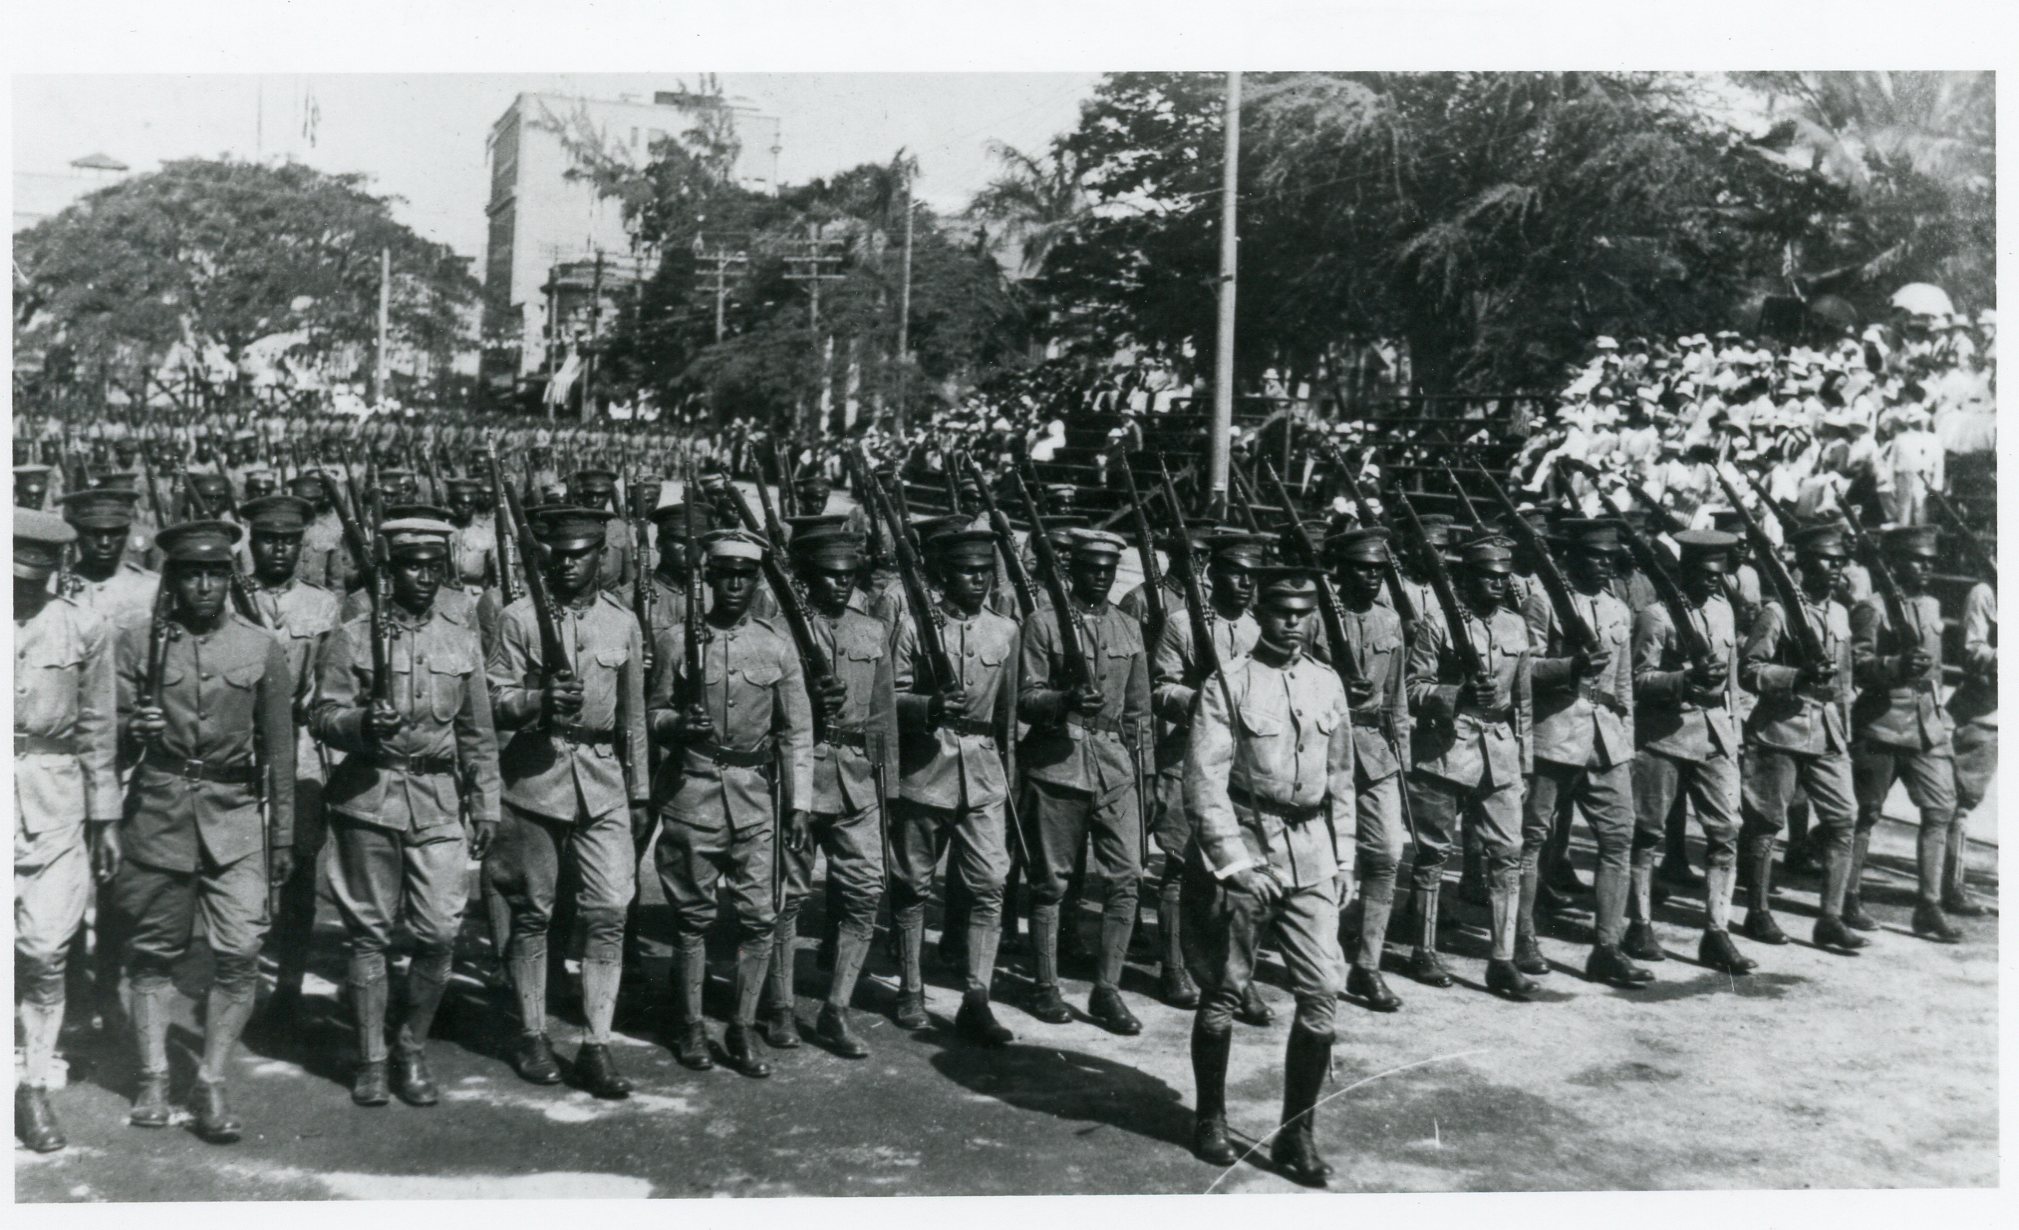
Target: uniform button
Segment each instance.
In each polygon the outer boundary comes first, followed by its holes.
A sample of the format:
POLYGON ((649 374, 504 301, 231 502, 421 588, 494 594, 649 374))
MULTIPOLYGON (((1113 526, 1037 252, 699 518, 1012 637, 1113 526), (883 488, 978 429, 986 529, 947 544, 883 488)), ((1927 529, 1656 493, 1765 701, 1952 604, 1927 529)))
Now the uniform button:
POLYGON ((213 676, 209 673, 199 673, 199 679, 203 681, 209 681, 213 676))

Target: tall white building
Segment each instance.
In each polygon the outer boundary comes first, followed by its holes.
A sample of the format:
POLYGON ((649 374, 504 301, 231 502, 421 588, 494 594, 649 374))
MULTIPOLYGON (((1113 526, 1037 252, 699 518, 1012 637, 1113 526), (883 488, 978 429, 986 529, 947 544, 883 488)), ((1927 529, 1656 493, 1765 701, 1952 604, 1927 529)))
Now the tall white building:
POLYGON ((487 352, 486 378, 502 386, 538 372, 549 357, 549 288, 563 284, 556 267, 594 261, 602 254, 606 293, 650 271, 634 260, 618 203, 601 197, 589 181, 568 176, 578 162, 563 135, 593 131, 602 147, 643 164, 655 140, 690 132, 712 108, 726 108, 742 146, 733 172, 741 185, 754 191, 775 192, 780 139, 779 121, 745 100, 673 91, 642 98, 594 99, 543 93, 520 93, 494 125, 486 142, 491 184, 484 274, 486 343, 504 350, 487 352))

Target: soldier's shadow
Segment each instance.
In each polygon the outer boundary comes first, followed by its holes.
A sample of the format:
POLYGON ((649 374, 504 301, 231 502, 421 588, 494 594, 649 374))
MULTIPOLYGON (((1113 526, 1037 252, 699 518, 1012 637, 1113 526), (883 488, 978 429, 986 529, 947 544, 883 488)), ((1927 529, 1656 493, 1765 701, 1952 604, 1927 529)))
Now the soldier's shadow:
POLYGON ((1016 1043, 1000 1048, 965 1045, 952 1034, 950 1022, 935 1018, 935 1028, 917 1036, 940 1048, 929 1060, 936 1071, 966 1089, 1021 1110, 1043 1113, 1065 1121, 1086 1124, 1077 1134, 1085 1137, 1105 1127, 1123 1130, 1173 1147, 1190 1148, 1193 1116, 1178 1090, 1150 1074, 1112 1060, 1054 1046, 1016 1043))

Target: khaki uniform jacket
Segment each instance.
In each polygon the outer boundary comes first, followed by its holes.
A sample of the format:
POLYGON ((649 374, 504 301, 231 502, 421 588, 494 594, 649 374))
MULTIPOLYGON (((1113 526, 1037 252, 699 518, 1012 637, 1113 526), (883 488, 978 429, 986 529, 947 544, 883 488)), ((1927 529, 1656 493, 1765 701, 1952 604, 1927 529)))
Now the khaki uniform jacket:
POLYGON ((1356 829, 1354 748, 1344 687, 1331 668, 1302 655, 1286 666, 1268 664, 1252 656, 1229 660, 1216 675, 1226 680, 1225 691, 1214 678, 1204 683, 1189 737, 1183 777, 1185 807, 1194 820, 1197 845, 1214 876, 1224 878, 1248 867, 1266 866, 1290 887, 1307 887, 1329 880, 1348 868, 1356 829))
POLYGON ((114 636, 112 624, 78 603, 60 596, 51 598, 33 618, 15 625, 14 731, 18 739, 13 772, 17 832, 31 836, 91 821, 116 820, 120 814, 114 636), (21 736, 50 742, 46 750, 21 749, 21 736))
POLYGON ((294 577, 280 587, 252 586, 253 600, 276 639, 287 654, 290 673, 295 682, 294 715, 298 728, 296 771, 299 780, 321 781, 324 776, 323 754, 309 731, 308 718, 318 680, 319 660, 330 633, 339 625, 339 599, 332 592, 294 577))
POLYGON ((1998 621, 1996 593, 1989 585, 1979 582, 1972 587, 1965 599, 1962 621, 1964 678, 1951 696, 1949 710, 1952 720, 1959 724, 1974 722, 1997 727, 1997 681, 1996 658, 1998 621))
POLYGON ((495 823, 500 817, 500 768, 483 655, 477 632, 468 622, 432 608, 419 622, 395 611, 390 657, 392 705, 405 721, 401 729, 385 742, 364 734, 364 720, 375 689, 372 621, 366 616, 347 623, 331 637, 320 664, 318 695, 308 721, 316 739, 349 754, 332 772, 325 796, 327 808, 354 821, 396 831, 422 831, 459 823, 465 804, 473 823, 495 823), (449 764, 449 772, 409 773, 404 766, 417 761, 449 764))
POLYGON ((1740 681, 1759 697, 1744 725, 1748 741, 1764 747, 1813 755, 1849 751, 1847 717, 1853 694, 1851 683, 1852 650, 1849 617, 1842 605, 1827 597, 1821 605, 1806 601, 1808 620, 1817 631, 1835 674, 1828 684, 1800 688, 1791 633, 1780 601, 1772 599, 1761 607, 1742 651, 1740 681))
POLYGON ((1521 616, 1501 607, 1483 621, 1468 608, 1464 613, 1464 629, 1495 680, 1502 706, 1484 713, 1464 694, 1468 691, 1464 663, 1451 645, 1448 621, 1432 605, 1419 625, 1408 658, 1407 682, 1409 698, 1416 721, 1412 747, 1414 769, 1462 786, 1517 786, 1528 771, 1532 755, 1533 710, 1528 627, 1521 616))
MULTIPOLYGON (((1352 709, 1357 775, 1368 786, 1401 771, 1411 758, 1411 723, 1407 687, 1407 645, 1400 617, 1391 607, 1375 602, 1363 613, 1340 605, 1347 650, 1357 672, 1373 686, 1372 709, 1352 709)), ((1327 641, 1321 640, 1322 658, 1337 667, 1338 653, 1327 641)))
POLYGON ((909 619, 897 625, 894 637, 893 682, 900 732, 900 798, 939 809, 988 809, 1007 800, 1013 769, 1021 661, 1018 623, 985 607, 969 620, 955 607, 942 602, 942 639, 965 694, 965 705, 947 717, 989 729, 988 735, 928 724, 930 702, 937 689, 933 671, 920 647, 915 626, 909 619))
POLYGON ((450 540, 451 582, 469 593, 480 592, 485 586, 494 582, 496 542, 495 530, 488 517, 474 515, 469 525, 458 527, 450 540))
MULTIPOLYGON (((1182 622, 1187 619, 1185 594, 1181 585, 1173 576, 1167 576, 1157 595, 1167 626, 1174 622, 1182 622)), ((1140 583, 1125 594, 1118 604, 1121 610, 1147 627, 1150 602, 1147 588, 1140 583)))
POLYGON ((110 632, 133 622, 145 622, 151 618, 152 607, 160 582, 160 575, 130 559, 124 559, 111 576, 102 582, 94 581, 75 573, 71 574, 78 588, 73 599, 105 620, 110 632))
MULTIPOLYGON (((197 871, 205 855, 213 865, 226 866, 263 848, 291 847, 294 804, 296 729, 292 713, 294 687, 283 648, 270 634, 228 612, 220 626, 201 636, 178 624, 163 656, 163 704, 168 726, 151 750, 126 740, 125 752, 139 759, 129 786, 121 843, 125 856, 157 869, 184 872, 197 871), (258 792, 250 784, 190 779, 159 766, 156 757, 181 764, 198 761, 212 771, 248 775, 263 764, 268 832, 262 833, 258 792)), ((150 624, 137 624, 119 631, 116 652, 119 713, 132 714, 145 697, 150 624)))
POLYGON ((1139 769, 1146 776, 1153 774, 1149 668, 1138 622, 1108 602, 1095 611, 1073 599, 1081 607, 1082 651, 1086 655, 1088 675, 1103 697, 1099 714, 1086 719, 1065 713, 1066 677, 1057 613, 1049 607, 1035 614, 1024 629, 1018 714, 1031 728, 1022 748, 1031 779, 1104 797, 1132 785, 1139 769))
MULTIPOLYGON (((748 613, 739 623, 727 628, 710 626, 710 638, 702 650, 702 690, 714 729, 714 739, 669 746, 651 793, 655 804, 674 821, 699 828, 747 830, 773 822, 772 774, 765 768, 718 764, 714 751, 771 750, 770 763, 783 768, 780 799, 787 807, 812 809, 813 757, 810 702, 801 662, 788 633, 748 613)), ((678 711, 690 693, 682 635, 677 627, 661 634, 649 702, 652 711, 678 711)))
POLYGON ((1633 644, 1635 711, 1634 729, 1642 748, 1683 760, 1700 761, 1720 754, 1736 759, 1739 749, 1735 716, 1738 685, 1736 632, 1730 605, 1722 596, 1714 595, 1691 616, 1709 646, 1713 659, 1725 665, 1721 704, 1705 707, 1685 698, 1684 683, 1689 666, 1665 604, 1657 602, 1641 610, 1635 618, 1633 644))
POLYGON ((847 736, 861 735, 864 747, 851 746, 850 741, 818 743, 813 746, 813 788, 811 810, 822 815, 843 815, 861 811, 876 802, 871 763, 891 764, 899 747, 894 688, 894 650, 885 626, 858 605, 859 595, 851 593, 848 606, 833 622, 817 612, 809 612, 813 635, 847 692, 832 731, 847 736))
MULTIPOLYGON (((1181 603, 1175 618, 1168 619, 1154 653, 1152 665, 1152 703, 1157 719, 1156 761, 1160 769, 1172 768, 1184 760, 1193 704, 1198 690, 1190 681, 1199 664, 1189 615, 1181 603)), ((1231 621, 1214 614, 1209 617, 1209 630, 1220 665, 1247 655, 1259 638, 1259 625, 1247 611, 1231 621)))
POLYGON ((503 611, 487 663, 493 718, 499 733, 505 804, 537 816, 567 822, 583 817, 594 818, 648 799, 647 737, 642 635, 632 614, 609 595, 594 590, 585 605, 561 608, 558 631, 571 668, 583 687, 583 705, 566 730, 550 730, 540 716, 545 673, 539 629, 530 596, 521 597, 503 611))
POLYGON ((1573 650, 1545 589, 1539 584, 1533 588, 1523 609, 1535 655, 1532 665, 1535 706, 1534 758, 1581 768, 1595 763, 1600 769, 1629 762, 1634 755, 1632 617, 1625 604, 1607 591, 1592 597, 1572 588, 1571 601, 1612 657, 1606 670, 1597 678, 1581 681, 1572 670, 1573 650))
POLYGON ((1948 747, 1952 736, 1952 719, 1937 701, 1942 677, 1942 620, 1938 600, 1929 593, 1905 597, 1906 611, 1912 626, 1904 635, 1892 626, 1882 596, 1867 597, 1851 612, 1854 670, 1859 690, 1852 708, 1852 725, 1857 739, 1877 744, 1923 751, 1948 747), (1895 669, 1900 655, 1917 645, 1932 659, 1928 674, 1902 685, 1895 669))

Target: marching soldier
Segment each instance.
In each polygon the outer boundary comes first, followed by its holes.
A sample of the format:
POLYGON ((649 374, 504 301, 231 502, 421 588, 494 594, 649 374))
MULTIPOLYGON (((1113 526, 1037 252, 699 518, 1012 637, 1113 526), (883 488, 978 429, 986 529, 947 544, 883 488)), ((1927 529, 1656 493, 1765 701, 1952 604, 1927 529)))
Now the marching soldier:
POLYGON ((1313 1130, 1318 1096, 1329 1072, 1337 998, 1345 982, 1337 934, 1339 879, 1352 865, 1339 833, 1354 826, 1354 745, 1345 691, 1336 674, 1304 654, 1318 600, 1315 578, 1303 568, 1271 568, 1258 581, 1258 640, 1249 656, 1230 660, 1201 686, 1184 771, 1185 801, 1198 835, 1187 857, 1185 943, 1202 996, 1190 1039, 1197 1093, 1194 1150, 1203 1161, 1230 1167, 1241 1157, 1228 1135, 1224 1092, 1231 1047, 1231 1019, 1253 974, 1260 943, 1273 936, 1297 1002, 1285 1054, 1283 1114, 1271 1146, 1271 1158, 1286 1177, 1306 1186, 1326 1186, 1332 1168, 1317 1152, 1313 1130))
POLYGON ((15 1128, 20 1143, 36 1152, 54 1152, 67 1143, 46 1095, 66 1000, 66 963, 71 941, 82 924, 93 881, 108 882, 118 869, 121 849, 113 826, 120 814, 112 625, 78 601, 51 593, 48 582, 77 531, 55 515, 18 507, 13 514, 15 658, 15 826, 14 887, 16 1013, 22 1062, 15 1091, 15 1128))
POLYGON ((64 518, 76 531, 76 562, 69 575, 73 578, 74 598, 116 628, 146 618, 159 584, 159 576, 127 557, 138 493, 118 488, 99 488, 67 494, 58 501, 64 518))
POLYGON ((1410 763, 1409 709, 1406 682, 1406 638, 1400 616, 1378 600, 1385 584, 1389 531, 1372 527, 1345 531, 1327 543, 1337 571, 1346 645, 1330 647, 1336 664, 1343 653, 1351 662, 1354 684, 1348 687, 1355 762, 1356 870, 1360 911, 1343 929, 1353 941, 1345 990, 1379 1012, 1399 1011, 1403 1002, 1386 985, 1381 969, 1406 831, 1403 769, 1410 763))
MULTIPOLYGON (((629 573, 633 548, 629 522, 621 516, 613 516, 605 525, 605 542, 598 584, 605 591, 616 592, 629 573)), ((581 507, 614 510, 617 475, 612 471, 601 469, 582 469, 570 476, 567 483, 569 502, 581 507)))
POLYGON ((1437 904, 1445 862, 1466 818, 1478 826, 1484 840, 1492 918, 1492 953, 1485 972, 1487 989, 1514 1000, 1527 1000, 1535 984, 1515 966, 1515 916, 1520 898, 1523 776, 1532 756, 1532 709, 1529 633, 1525 621, 1503 603, 1512 562, 1511 541, 1489 533, 1466 544, 1460 553, 1461 609, 1464 630, 1490 675, 1469 678, 1461 655, 1452 647, 1449 620, 1425 618, 1408 655, 1408 690, 1415 719, 1408 804, 1417 826, 1417 850, 1412 873, 1415 917, 1420 929, 1410 965, 1410 974, 1429 986, 1448 987, 1454 981, 1436 952, 1437 904))
POLYGON ((1962 621, 1964 678, 1952 694, 1948 709, 1954 726, 1953 741, 1956 768, 1957 820, 1952 828, 1944 857, 1943 906, 1947 914, 1963 917, 1979 917, 1986 911, 1971 895, 1966 884, 1965 829, 1970 816, 1980 804, 1997 769, 1998 747, 1997 693, 1997 602, 1994 587, 1981 581, 1974 584, 1965 598, 1962 621))
POLYGON ((280 643, 227 610, 227 587, 241 528, 226 521, 196 521, 166 527, 158 537, 173 609, 161 622, 122 628, 117 647, 119 701, 128 745, 139 750, 119 837, 124 859, 112 887, 115 907, 129 929, 128 970, 141 1077, 129 1118, 136 1127, 163 1127, 169 1124, 167 1039, 174 986, 169 976, 200 922, 215 962, 204 1018, 204 1050, 192 1099, 198 1133, 219 1144, 237 1140, 243 1126, 227 1105, 225 1082, 236 1044, 254 1005, 259 950, 271 919, 271 890, 288 878, 293 860, 294 684, 280 643))
POLYGON ((347 582, 351 565, 340 522, 333 505, 333 490, 326 476, 315 471, 295 475, 288 483, 289 493, 308 502, 312 509, 310 523, 305 527, 298 556, 298 573, 302 580, 339 594, 347 582))
MULTIPOLYGON (((1182 936, 1182 892, 1185 856, 1194 832, 1183 803, 1183 770, 1193 705, 1203 674, 1184 595, 1180 594, 1175 613, 1167 609, 1162 635, 1154 650, 1153 701, 1159 722, 1152 835, 1166 862, 1159 884, 1158 918, 1162 944, 1162 998, 1176 1008, 1197 1008, 1199 992, 1185 964, 1182 936)), ((1254 644, 1259 630, 1250 609, 1254 570, 1262 565, 1268 539, 1239 530, 1201 536, 1208 552, 1211 601, 1208 626, 1217 660, 1224 663, 1246 654, 1254 644)), ((1144 594, 1139 586, 1131 596, 1144 594)))
POLYGON ((326 838, 324 808, 327 750, 309 733, 308 718, 318 676, 318 660, 327 636, 337 627, 339 602, 335 593, 299 578, 298 558, 313 509, 306 501, 293 496, 273 496, 247 502, 242 511, 250 528, 253 601, 286 654, 295 689, 293 716, 296 725, 294 851, 290 873, 277 888, 277 902, 268 944, 276 965, 276 983, 266 1011, 276 1023, 290 1022, 298 1010, 312 938, 317 897, 319 855, 326 838))
MULTIPOLYGON (((1170 557, 1180 551, 1189 552, 1191 565, 1197 574, 1203 576, 1209 571, 1211 559, 1209 539, 1213 532, 1212 527, 1201 524, 1189 527, 1183 539, 1167 534, 1157 543, 1170 557)), ((1166 626, 1187 620, 1186 595, 1174 560, 1165 574, 1161 589, 1154 597, 1161 605, 1166 626)), ((1143 583, 1130 589, 1117 604, 1122 611, 1148 626, 1151 596, 1143 583)))
POLYGON ((390 643, 383 647, 390 673, 384 684, 375 676, 374 619, 368 615, 349 622, 331 639, 319 668, 320 691, 308 722, 317 739, 348 754, 330 776, 328 799, 336 845, 335 898, 348 935, 347 995, 360 1045, 351 1098, 360 1106, 383 1106, 389 1099, 385 1030, 389 998, 387 954, 397 920, 415 941, 392 1058, 391 1091, 412 1106, 432 1106, 439 1100, 423 1052, 431 1023, 449 982, 454 943, 466 899, 465 864, 486 857, 497 831, 501 782, 480 638, 469 622, 436 609, 434 602, 454 527, 422 519, 398 519, 381 525, 389 553, 391 609, 384 613, 390 643), (467 837, 460 819, 466 809, 472 826, 467 837))
POLYGON ((449 583, 467 594, 473 601, 481 597, 484 589, 496 575, 496 535, 491 521, 478 515, 480 488, 476 479, 463 477, 451 477, 446 480, 446 504, 455 531, 450 543, 449 583))
POLYGON ((1951 719, 1937 701, 1942 679, 1942 621, 1939 602, 1925 587, 1939 553, 1934 526, 1903 526, 1885 531, 1882 547, 1902 595, 1908 628, 1897 627, 1879 593, 1862 600, 1851 614, 1855 674, 1860 688, 1851 712, 1855 743, 1853 755, 1858 812, 1844 921, 1857 930, 1877 928, 1862 906, 1862 876, 1872 832, 1895 780, 1903 781, 1922 820, 1917 845, 1918 889, 1912 924, 1915 934, 1940 943, 1958 943, 1962 937, 1943 911, 1942 893, 1951 829, 1959 826, 1951 719))
POLYGON ((886 627, 868 613, 852 582, 862 566, 862 543, 837 527, 796 531, 791 544, 797 573, 807 586, 813 635, 834 670, 831 678, 817 682, 810 700, 823 711, 826 740, 813 746, 810 840, 787 852, 784 902, 779 914, 772 953, 765 1037, 774 1047, 798 1044, 792 1010, 793 946, 800 906, 810 890, 815 849, 826 854, 829 881, 839 886, 828 902, 839 918, 829 990, 815 1025, 816 1038, 845 1058, 864 1058, 868 1051, 849 1025, 848 1007, 871 944, 883 890, 886 793, 885 768, 898 749, 891 654, 886 627))
POLYGON ((40 511, 44 508, 50 487, 52 466, 44 464, 26 464, 14 466, 13 502, 16 507, 40 511))
POLYGON ((1524 810, 1520 900, 1516 934, 1516 966, 1528 976, 1549 972, 1536 939, 1535 908, 1542 881, 1541 855, 1573 804, 1582 812, 1598 846, 1594 945, 1585 965, 1588 978, 1631 989, 1652 980, 1653 974, 1621 952, 1634 827, 1632 769, 1634 753, 1632 615, 1610 591, 1612 561, 1619 548, 1617 526, 1609 520, 1565 520, 1560 526, 1572 606, 1600 643, 1594 651, 1572 644, 1544 585, 1534 584, 1523 611, 1531 637, 1536 718, 1532 775, 1524 810))
MULTIPOLYGON (((1062 656, 1061 612, 1049 609, 1036 612, 1022 642, 1022 682, 1018 712, 1033 727, 1025 745, 1029 818, 1025 831, 1034 838, 1030 927, 1037 973, 1031 1014, 1051 1024, 1071 1020, 1056 983, 1062 902, 1081 842, 1091 836, 1090 872, 1106 885, 1097 969, 1088 1011, 1097 1023, 1122 1036, 1140 1033, 1141 1026, 1120 995, 1119 984, 1133 928, 1142 867, 1142 796, 1150 703, 1149 672, 1138 623, 1107 601, 1124 541, 1110 532, 1082 529, 1072 541, 1070 596, 1076 605, 1085 682, 1070 687, 1071 673, 1062 656)), ((1077 910, 1066 918, 1077 926, 1077 910)))
POLYGON ((1706 925, 1697 954, 1702 964, 1734 975, 1750 973, 1758 963, 1742 954, 1728 934, 1728 920, 1736 879, 1736 837, 1740 796, 1738 731, 1734 720, 1738 652, 1734 615, 1722 587, 1731 559, 1732 536, 1711 529, 1678 533, 1680 581, 1692 625, 1710 651, 1706 659, 1692 662, 1666 605, 1658 601, 1642 609, 1635 619, 1633 638, 1636 758, 1632 770, 1636 821, 1630 868, 1629 926, 1622 949, 1629 957, 1653 962, 1665 959, 1651 922, 1653 878, 1670 810, 1686 797, 1706 835, 1706 925))
POLYGON ((954 1028, 963 1038, 987 1046, 1006 1046, 1014 1036, 996 1022, 990 1004, 990 984, 1001 927, 1004 887, 1009 864, 1005 815, 1013 776, 1019 665, 1017 622, 984 608, 995 569, 995 536, 983 531, 950 531, 933 542, 942 589, 939 604, 943 641, 952 677, 941 676, 922 650, 914 620, 907 620, 895 630, 894 684, 901 735, 900 802, 894 813, 890 893, 900 948, 900 986, 894 1022, 910 1031, 927 1027, 922 974, 924 915, 939 857, 950 849, 948 875, 965 881, 970 897, 965 990, 954 1028))
POLYGON ((597 1097, 627 1097, 631 1083, 616 1071, 609 1044, 620 975, 625 908, 634 894, 637 862, 630 813, 648 802, 642 635, 631 612, 595 585, 608 510, 549 505, 532 511, 532 528, 541 551, 528 550, 529 562, 540 560, 555 609, 550 614, 564 661, 548 661, 540 620, 530 593, 506 608, 487 664, 494 722, 501 735, 502 803, 500 829, 485 868, 511 912, 508 966, 522 1026, 512 1059, 517 1073, 533 1084, 556 1084, 561 1076, 546 1031, 547 949, 561 862, 572 857, 580 868, 577 906, 587 934, 582 967, 583 1005, 587 1028, 575 1065, 576 1081, 597 1097))
MULTIPOLYGON (((718 889, 726 876, 736 914, 737 960, 734 1013, 724 1039, 724 1054, 735 1071, 759 1079, 771 1073, 755 1046, 755 1022, 771 959, 779 906, 777 806, 787 807, 784 840, 795 852, 806 844, 814 792, 810 710, 802 667, 789 637, 748 613, 767 543, 743 530, 722 530, 705 538, 711 596, 701 680, 690 677, 680 625, 661 625, 650 704, 654 734, 669 750, 653 788, 653 805, 663 822, 655 854, 661 883, 674 915, 673 975, 678 1059, 693 1070, 713 1067, 702 1013, 706 935, 715 918, 718 889)), ((793 1030, 782 1023, 768 1034, 776 1041, 793 1030)), ((788 1021, 792 1013, 789 988, 782 1004, 788 1021)))
POLYGON ((1831 595, 1848 554, 1842 527, 1833 524, 1803 528, 1791 536, 1799 567, 1804 610, 1794 617, 1808 621, 1828 660, 1805 667, 1792 664, 1794 631, 1778 597, 1769 599, 1756 611, 1741 657, 1741 682, 1759 697, 1745 724, 1746 750, 1742 763, 1740 868, 1749 894, 1745 933, 1761 944, 1785 944, 1788 940, 1771 914, 1771 875, 1775 845, 1795 788, 1800 787, 1820 828, 1825 880, 1813 939, 1819 948, 1855 950, 1868 945, 1842 918, 1849 879, 1855 810, 1847 714, 1851 700, 1851 631, 1848 613, 1831 595))

